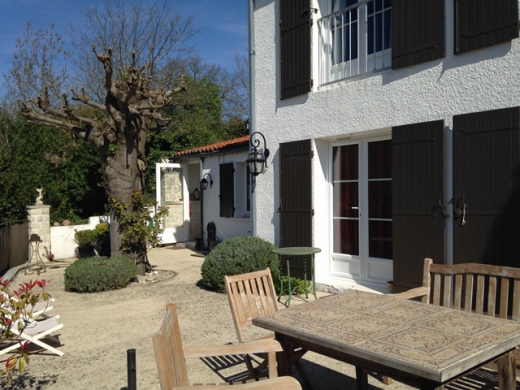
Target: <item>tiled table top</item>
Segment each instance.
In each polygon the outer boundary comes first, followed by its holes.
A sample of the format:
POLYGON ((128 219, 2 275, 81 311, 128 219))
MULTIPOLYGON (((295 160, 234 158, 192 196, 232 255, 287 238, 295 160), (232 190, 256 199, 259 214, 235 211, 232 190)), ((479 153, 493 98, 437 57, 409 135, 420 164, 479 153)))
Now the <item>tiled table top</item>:
POLYGON ((254 319, 253 324, 297 339, 308 340, 330 349, 343 352, 349 355, 380 362, 387 366, 439 382, 443 382, 494 357, 502 354, 520 344, 520 324, 514 322, 396 298, 389 295, 374 294, 360 291, 350 291, 346 293, 307 303, 254 319))

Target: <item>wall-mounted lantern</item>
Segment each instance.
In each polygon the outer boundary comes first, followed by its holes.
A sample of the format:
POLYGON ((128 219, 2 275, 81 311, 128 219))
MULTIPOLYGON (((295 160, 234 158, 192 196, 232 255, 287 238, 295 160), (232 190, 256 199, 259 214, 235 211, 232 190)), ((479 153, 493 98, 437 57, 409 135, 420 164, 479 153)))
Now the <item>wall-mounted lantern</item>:
POLYGON ((266 145, 266 141, 264 135, 259 132, 253 132, 250 137, 250 143, 252 147, 251 151, 246 161, 248 165, 250 173, 254 176, 258 175, 264 171, 264 167, 267 168, 267 159, 270 153, 266 145), (263 152, 259 151, 259 148, 261 144, 261 140, 257 137, 261 137, 263 140, 263 152))
POLYGON ((201 187, 204 191, 205 190, 208 188, 208 183, 210 187, 211 188, 213 184, 213 181, 210 174, 209 173, 205 173, 203 176, 202 180, 200 182, 201 187), (208 177, 209 177, 209 181, 205 178, 208 177))

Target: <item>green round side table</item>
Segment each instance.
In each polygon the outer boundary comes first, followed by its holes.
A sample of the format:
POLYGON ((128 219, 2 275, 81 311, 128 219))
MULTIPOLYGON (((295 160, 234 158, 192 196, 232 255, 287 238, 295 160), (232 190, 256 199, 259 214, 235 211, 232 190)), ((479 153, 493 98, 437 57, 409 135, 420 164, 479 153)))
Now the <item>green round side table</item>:
MULTIPOLYGON (((298 287, 291 288, 290 265, 290 256, 304 256, 304 281, 307 282, 306 256, 311 256, 312 287, 315 299, 319 299, 317 297, 315 285, 315 273, 314 254, 321 252, 321 248, 311 247, 285 247, 281 248, 273 249, 272 252, 282 256, 286 256, 287 265, 287 269, 288 287, 289 295, 287 300, 285 304, 288 307, 290 307, 291 298, 295 289, 298 287)), ((281 302, 281 297, 283 289, 283 279, 281 282, 279 301, 281 302)), ((306 298, 308 298, 308 293, 306 293, 306 298)))

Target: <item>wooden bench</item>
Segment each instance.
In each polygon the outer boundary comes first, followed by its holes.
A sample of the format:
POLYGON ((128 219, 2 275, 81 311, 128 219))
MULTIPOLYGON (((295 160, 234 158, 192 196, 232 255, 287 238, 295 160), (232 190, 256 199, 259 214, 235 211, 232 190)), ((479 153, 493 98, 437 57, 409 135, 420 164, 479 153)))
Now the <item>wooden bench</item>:
MULTIPOLYGON (((421 299, 422 302, 462 310, 469 311, 480 314, 493 316, 520 322, 520 268, 472 263, 466 263, 451 265, 434 264, 432 259, 426 258, 424 262, 423 277, 423 286, 392 295, 404 299, 421 299)), ((516 365, 520 368, 520 351, 517 346, 516 355, 516 365)), ((387 384, 392 383, 390 378, 384 377, 383 381, 387 384)))
POLYGON ((435 264, 432 259, 426 258, 424 262, 423 279, 423 286, 395 295, 405 299, 420 298, 423 302, 481 314, 494 316, 520 322, 520 268, 471 263, 448 265, 435 264))

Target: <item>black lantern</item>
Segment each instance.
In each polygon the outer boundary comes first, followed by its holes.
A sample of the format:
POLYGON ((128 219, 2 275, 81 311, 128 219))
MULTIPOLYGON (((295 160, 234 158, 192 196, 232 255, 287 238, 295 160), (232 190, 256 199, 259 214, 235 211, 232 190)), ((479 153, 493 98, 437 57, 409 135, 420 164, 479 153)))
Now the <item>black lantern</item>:
POLYGON ((201 179, 200 184, 203 190, 205 190, 208 188, 208 184, 210 185, 210 189, 212 187, 213 183, 213 181, 210 174, 209 173, 205 173, 203 176, 202 181, 201 179), (207 175, 209 178, 209 182, 206 178, 207 175))
POLYGON ((256 176, 263 172, 264 168, 267 168, 267 159, 270 153, 266 146, 265 138, 263 134, 259 132, 253 132, 250 137, 250 143, 252 147, 251 151, 246 162, 248 165, 250 173, 254 176, 256 176), (259 151, 258 149, 261 144, 261 140, 257 137, 260 136, 263 140, 263 146, 264 144, 263 152, 259 151))

